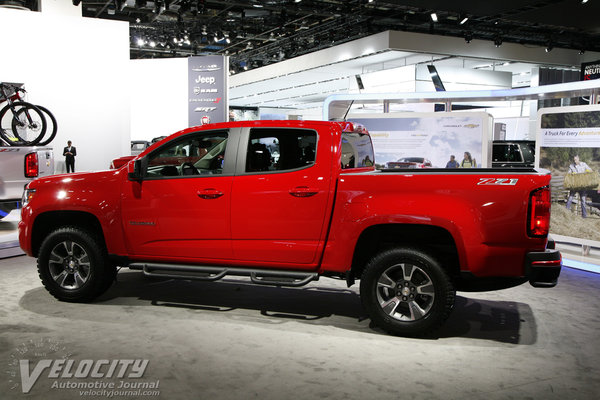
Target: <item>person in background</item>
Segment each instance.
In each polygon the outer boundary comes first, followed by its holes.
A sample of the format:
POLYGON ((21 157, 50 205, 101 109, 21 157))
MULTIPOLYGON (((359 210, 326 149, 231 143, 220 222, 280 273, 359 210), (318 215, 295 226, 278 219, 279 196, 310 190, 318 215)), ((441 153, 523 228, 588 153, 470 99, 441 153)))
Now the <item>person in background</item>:
POLYGON ((67 147, 64 148, 63 153, 65 157, 66 171, 67 173, 71 172, 75 172, 74 170, 75 160, 75 156, 77 155, 75 146, 72 146, 72 142, 69 140, 67 143, 67 147))
POLYGON ((474 168, 476 167, 476 163, 475 159, 472 158, 470 152, 465 152, 464 155, 464 157, 460 165, 461 168, 474 168))
POLYGON ((455 159, 455 156, 453 155, 450 156, 450 161, 447 162, 446 167, 447 168, 459 168, 460 165, 459 164, 455 159))
MULTIPOLYGON (((572 202, 575 194, 578 193, 580 197, 582 210, 582 217, 585 218, 587 217, 586 201, 587 191, 585 190, 570 190, 569 192, 568 199, 565 207, 569 210, 571 209, 572 202)), ((574 161, 569 167, 569 173, 573 173, 575 174, 587 172, 592 172, 592 170, 585 162, 581 161, 578 155, 575 155, 573 161, 574 161)))

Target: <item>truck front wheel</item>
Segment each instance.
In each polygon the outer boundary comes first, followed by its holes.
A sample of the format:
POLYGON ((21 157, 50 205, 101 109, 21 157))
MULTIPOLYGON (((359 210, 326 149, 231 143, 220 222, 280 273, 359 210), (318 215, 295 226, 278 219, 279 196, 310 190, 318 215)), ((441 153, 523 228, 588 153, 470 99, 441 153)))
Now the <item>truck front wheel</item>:
POLYGON ((104 245, 101 240, 94 235, 76 227, 62 227, 50 233, 42 243, 40 248, 38 260, 38 270, 41 280, 48 291, 59 300, 73 302, 85 302, 90 301, 108 289, 116 276, 116 268, 108 262, 108 258, 104 245))
POLYGON ((403 336, 423 336, 438 328, 448 317, 454 305, 455 291, 451 281, 445 271, 436 260, 423 250, 412 248, 395 248, 381 253, 374 257, 367 265, 361 278, 360 291, 362 303, 374 323, 388 332, 392 334, 403 336))

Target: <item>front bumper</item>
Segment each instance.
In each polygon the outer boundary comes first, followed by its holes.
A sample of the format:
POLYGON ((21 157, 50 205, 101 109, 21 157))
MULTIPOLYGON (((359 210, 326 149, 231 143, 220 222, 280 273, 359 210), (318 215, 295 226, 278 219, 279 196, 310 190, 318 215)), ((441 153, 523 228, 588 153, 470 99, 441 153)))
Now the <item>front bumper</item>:
POLYGON ((525 272, 530 284, 535 287, 548 288, 556 286, 558 277, 559 277, 562 266, 562 257, 559 251, 554 249, 548 249, 543 252, 531 252, 526 254, 525 263, 525 272))

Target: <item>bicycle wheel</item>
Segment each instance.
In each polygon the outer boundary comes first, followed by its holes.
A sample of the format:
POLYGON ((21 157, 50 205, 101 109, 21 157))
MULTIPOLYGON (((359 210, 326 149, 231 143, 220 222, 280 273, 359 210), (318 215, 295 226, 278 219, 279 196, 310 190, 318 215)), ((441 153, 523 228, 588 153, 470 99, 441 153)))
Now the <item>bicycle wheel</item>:
POLYGON ((44 115, 40 109, 36 106, 30 104, 15 109, 15 114, 13 115, 12 128, 13 133, 28 145, 36 145, 43 137, 47 129, 47 123, 44 115))
POLYGON ((46 120, 41 110, 32 104, 25 102, 15 102, 3 108, 0 112, 0 134, 5 141, 14 146, 20 146, 35 145, 44 136, 46 129, 46 120))
POLYGON ((37 145, 42 146, 49 145, 55 137, 57 133, 57 129, 58 127, 57 122, 53 114, 46 108, 40 105, 36 105, 44 114, 46 121, 47 125, 46 134, 50 134, 44 136, 38 143, 37 145))

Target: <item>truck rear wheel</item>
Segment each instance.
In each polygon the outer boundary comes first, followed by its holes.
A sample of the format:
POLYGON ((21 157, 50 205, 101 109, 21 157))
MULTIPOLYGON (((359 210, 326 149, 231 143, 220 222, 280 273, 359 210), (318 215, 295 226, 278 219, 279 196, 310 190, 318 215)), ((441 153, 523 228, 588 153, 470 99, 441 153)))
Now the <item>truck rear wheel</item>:
POLYGON ((378 326, 392 334, 403 336, 423 336, 438 328, 448 317, 454 305, 455 291, 451 281, 447 274, 437 261, 423 250, 412 248, 395 248, 381 253, 374 257, 367 265, 361 278, 360 289, 361 300, 372 321, 378 326))
POLYGON ((88 302, 100 295, 108 289, 114 280, 116 273, 116 268, 109 263, 106 250, 101 240, 91 233, 76 227, 62 227, 50 233, 42 243, 40 248, 38 260, 38 272, 43 283, 47 290, 56 298, 63 301, 76 302, 88 302))

